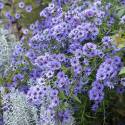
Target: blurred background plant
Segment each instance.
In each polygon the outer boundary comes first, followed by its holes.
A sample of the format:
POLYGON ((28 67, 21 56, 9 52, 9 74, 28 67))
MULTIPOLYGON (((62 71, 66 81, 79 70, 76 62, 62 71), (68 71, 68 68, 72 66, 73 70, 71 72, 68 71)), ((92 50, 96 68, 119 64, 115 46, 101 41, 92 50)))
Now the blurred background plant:
POLYGON ((4 4, 4 8, 3 6, 1 13, 0 11, 0 22, 4 25, 6 29, 10 29, 12 34, 13 32, 19 40, 20 39, 22 35, 26 33, 28 28, 30 28, 30 25, 36 21, 40 19, 40 15, 39 14, 42 9, 46 7, 51 0, 23 0, 25 1, 17 0, 3 0, 2 3, 4 4))

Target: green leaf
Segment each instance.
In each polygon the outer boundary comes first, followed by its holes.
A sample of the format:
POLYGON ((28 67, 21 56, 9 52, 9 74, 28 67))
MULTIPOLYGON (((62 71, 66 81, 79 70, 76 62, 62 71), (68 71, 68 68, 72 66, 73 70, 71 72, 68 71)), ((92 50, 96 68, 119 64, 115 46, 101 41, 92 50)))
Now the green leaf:
POLYGON ((119 43, 118 48, 124 48, 125 46, 124 44, 120 44, 119 43))
POLYGON ((122 17, 125 13, 125 9, 122 9, 118 11, 117 15, 118 17, 122 17))
POLYGON ((4 79, 2 78, 0 78, 0 84, 1 86, 4 82, 4 79))
POLYGON ((81 103, 81 101, 77 96, 73 95, 74 100, 80 103, 81 103))
POLYGON ((120 72, 119 75, 125 74, 125 67, 123 67, 120 72))
POLYGON ((67 98, 62 90, 59 94, 59 97, 62 99, 66 99, 67 98))

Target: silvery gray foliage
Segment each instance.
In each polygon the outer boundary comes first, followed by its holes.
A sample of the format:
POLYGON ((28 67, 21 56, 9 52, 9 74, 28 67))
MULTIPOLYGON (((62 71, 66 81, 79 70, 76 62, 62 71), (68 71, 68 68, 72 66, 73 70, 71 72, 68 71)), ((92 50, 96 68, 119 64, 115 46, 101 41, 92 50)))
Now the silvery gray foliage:
POLYGON ((38 125, 37 109, 36 108, 31 106, 27 103, 26 96, 24 94, 17 91, 15 92, 13 92, 9 93, 8 98, 3 98, 3 104, 5 104, 5 103, 10 105, 9 109, 3 112, 3 117, 5 124, 6 125, 38 125))
POLYGON ((3 114, 3 118, 5 125, 74 125, 75 121, 73 116, 72 115, 68 115, 69 117, 68 121, 64 121, 61 123, 59 119, 55 110, 53 108, 50 112, 49 108, 48 110, 45 105, 41 105, 39 111, 34 107, 29 104, 26 99, 26 96, 22 93, 18 91, 15 91, 3 96, 3 105, 6 104, 6 107, 9 107, 8 110, 4 111, 3 114), (40 115, 38 118, 38 111, 40 115), (53 117, 52 115, 53 112, 53 117), (40 117, 40 121, 39 119, 40 117))
POLYGON ((12 53, 16 44, 17 44, 17 41, 14 35, 9 32, 9 31, 2 28, 0 28, 0 73, 2 73, 6 70, 5 69, 7 70, 10 64, 11 60, 12 53))

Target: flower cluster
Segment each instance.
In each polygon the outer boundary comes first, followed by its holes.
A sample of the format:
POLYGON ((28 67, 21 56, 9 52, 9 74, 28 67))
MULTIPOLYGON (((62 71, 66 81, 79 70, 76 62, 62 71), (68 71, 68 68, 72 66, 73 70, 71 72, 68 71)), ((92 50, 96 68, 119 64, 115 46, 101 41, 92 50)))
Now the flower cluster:
POLYGON ((121 58, 117 56, 116 56, 112 58, 108 58, 102 63, 97 71, 96 78, 98 80, 106 80, 115 78, 120 70, 121 70, 122 65, 121 58))
POLYGON ((59 103, 58 94, 58 90, 55 89, 55 90, 47 86, 43 85, 38 85, 34 86, 31 86, 28 91, 27 94, 27 98, 29 102, 35 105, 39 105, 38 106, 43 104, 47 106, 52 108, 56 107, 59 103))
POLYGON ((68 11, 64 11, 56 5, 52 3, 47 7, 43 10, 40 12, 40 16, 46 18, 41 22, 32 24, 32 26, 36 27, 35 29, 34 27, 33 34, 34 34, 30 41, 29 46, 30 44, 31 48, 39 50, 44 50, 48 51, 48 48, 51 47, 52 47, 49 51, 55 50, 63 47, 64 48, 65 48, 67 44, 74 42, 81 42, 85 40, 92 39, 92 40, 96 38, 99 33, 99 29, 98 28, 102 23, 105 16, 105 13, 103 9, 99 6, 97 5, 99 4, 98 1, 94 3, 88 2, 84 2, 80 7, 79 5, 79 1, 74 1, 73 4, 71 0, 71 5, 68 9, 68 11), (51 42, 54 40, 55 41, 59 41, 56 43, 51 42), (55 44, 51 46, 50 46, 51 44, 55 44), (99 21, 100 23, 100 24, 98 23, 99 21), (68 42, 67 40, 68 38, 68 42))
POLYGON ((90 100, 100 101, 103 100, 104 96, 103 88, 104 90, 104 85, 98 82, 99 81, 94 81, 93 85, 92 83, 92 88, 89 92, 89 96, 90 100))

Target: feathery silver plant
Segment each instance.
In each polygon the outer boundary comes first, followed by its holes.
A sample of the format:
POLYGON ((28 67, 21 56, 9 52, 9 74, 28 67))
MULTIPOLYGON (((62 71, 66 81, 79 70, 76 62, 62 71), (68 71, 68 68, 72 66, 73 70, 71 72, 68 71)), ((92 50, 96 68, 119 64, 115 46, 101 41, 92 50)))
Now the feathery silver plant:
POLYGON ((10 64, 11 60, 12 53, 16 44, 17 44, 17 41, 14 35, 9 32, 9 31, 2 28, 0 28, 0 74, 2 74, 5 70, 6 69, 7 70, 10 64))
POLYGON ((23 93, 16 91, 14 92, 9 93, 9 95, 7 99, 5 98, 3 98, 3 104, 5 104, 5 103, 10 105, 8 109, 9 110, 4 111, 3 114, 3 118, 5 125, 38 125, 37 109, 34 107, 30 106, 27 102, 26 97, 23 93))
POLYGON ((46 95, 46 101, 43 101, 41 100, 42 103, 40 107, 38 108, 37 108, 31 104, 27 101, 27 96, 21 92, 20 92, 17 90, 13 90, 9 93, 7 94, 3 94, 5 93, 4 88, 1 89, 1 93, 3 108, 3 118, 5 125, 74 125, 75 121, 73 116, 72 113, 67 110, 63 115, 64 119, 63 117, 62 122, 60 118, 57 114, 58 114, 55 109, 57 108, 55 107, 56 108, 49 106, 51 105, 49 99, 50 100, 49 94, 47 97, 46 95), (65 113, 67 117, 68 115, 68 119, 66 118, 65 117, 65 113))

